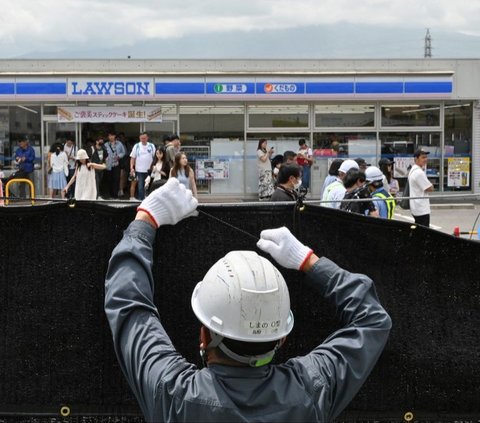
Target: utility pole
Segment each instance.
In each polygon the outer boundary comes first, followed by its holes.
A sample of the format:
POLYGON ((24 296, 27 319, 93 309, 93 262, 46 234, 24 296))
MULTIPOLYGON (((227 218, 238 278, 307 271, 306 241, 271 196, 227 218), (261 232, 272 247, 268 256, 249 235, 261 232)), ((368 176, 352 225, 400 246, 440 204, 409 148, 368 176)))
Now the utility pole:
POLYGON ((432 56, 431 36, 430 33, 429 28, 427 28, 424 44, 424 58, 431 58, 432 56))

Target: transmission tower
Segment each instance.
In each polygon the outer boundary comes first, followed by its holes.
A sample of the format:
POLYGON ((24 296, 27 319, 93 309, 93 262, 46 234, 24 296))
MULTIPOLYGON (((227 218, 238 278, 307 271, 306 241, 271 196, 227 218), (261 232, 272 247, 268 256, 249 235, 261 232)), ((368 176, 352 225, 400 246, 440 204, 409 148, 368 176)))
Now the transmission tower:
POLYGON ((431 36, 430 33, 429 28, 427 28, 424 44, 424 58, 431 58, 432 56, 431 36))

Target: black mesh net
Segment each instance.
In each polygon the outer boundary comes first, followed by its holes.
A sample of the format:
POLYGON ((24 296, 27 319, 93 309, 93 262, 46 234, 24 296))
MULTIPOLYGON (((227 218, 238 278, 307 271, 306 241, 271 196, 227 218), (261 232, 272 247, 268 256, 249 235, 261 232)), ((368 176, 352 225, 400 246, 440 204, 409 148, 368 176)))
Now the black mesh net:
MULTIPOLYGON (((379 297, 393 320, 393 329, 387 347, 372 374, 339 421, 403 421, 405 412, 412 411, 415 421, 480 420, 480 371, 478 367, 480 330, 480 243, 456 238, 433 230, 395 221, 386 221, 309 205, 301 213, 290 205, 259 205, 201 206, 199 216, 159 230, 155 248, 156 301, 163 323, 179 351, 189 360, 198 364, 198 324, 190 307, 191 291, 212 264, 231 250, 257 250, 251 234, 258 237, 261 230, 286 225, 303 242, 348 270, 367 274, 375 281, 379 297)), ((0 421, 141 421, 139 409, 116 362, 109 329, 103 312, 104 278, 111 252, 135 213, 135 207, 118 208, 92 203, 78 203, 73 209, 63 204, 28 207, 6 207, 0 208, 0 368, 0 421)), ((276 358, 277 362, 307 352, 338 327, 332 310, 302 282, 303 275, 281 268, 290 290, 295 327, 286 344, 276 358)))

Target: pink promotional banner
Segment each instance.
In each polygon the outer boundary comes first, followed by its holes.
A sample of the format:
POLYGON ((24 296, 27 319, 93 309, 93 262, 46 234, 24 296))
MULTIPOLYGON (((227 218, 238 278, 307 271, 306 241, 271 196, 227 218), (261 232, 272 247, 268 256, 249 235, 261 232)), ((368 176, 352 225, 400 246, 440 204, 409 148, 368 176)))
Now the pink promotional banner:
POLYGON ((58 121, 63 123, 68 122, 162 122, 162 111, 161 107, 125 106, 119 107, 110 107, 104 106, 102 107, 88 106, 80 107, 57 107, 57 113, 58 121))

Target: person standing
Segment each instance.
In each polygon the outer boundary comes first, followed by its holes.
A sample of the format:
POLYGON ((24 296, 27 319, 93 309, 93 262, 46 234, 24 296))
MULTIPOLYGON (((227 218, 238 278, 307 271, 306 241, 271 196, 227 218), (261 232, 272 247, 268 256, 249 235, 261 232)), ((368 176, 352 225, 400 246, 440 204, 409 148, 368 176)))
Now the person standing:
POLYGON ((395 197, 399 190, 399 185, 397 180, 393 176, 393 170, 394 162, 387 158, 383 158, 379 160, 378 165, 379 169, 383 172, 384 176, 383 182, 385 191, 389 192, 393 196, 395 197))
POLYGON ((145 188, 149 193, 163 184, 169 178, 170 172, 170 166, 166 158, 164 145, 156 148, 155 157, 152 164, 150 177, 149 175, 145 183, 145 188))
POLYGON ((170 177, 178 178, 178 181, 188 189, 192 191, 194 197, 197 198, 197 189, 194 172, 192 168, 188 165, 188 159, 185 153, 180 152, 175 155, 174 165, 170 171, 170 177))
POLYGON ((358 169, 352 168, 347 172, 343 182, 346 192, 344 199, 345 200, 351 199, 356 200, 362 199, 366 201, 358 201, 342 202, 340 208, 342 210, 363 215, 374 217, 379 217, 379 214, 372 201, 368 201, 371 197, 369 187, 365 184, 366 178, 364 172, 358 169))
POLYGON ((271 198, 271 201, 296 201, 298 197, 297 191, 302 184, 302 175, 300 166, 294 163, 289 164, 285 164, 281 165, 278 173, 277 180, 278 184, 271 198))
POLYGON ((302 187, 309 190, 310 182, 310 169, 313 163, 313 153, 311 148, 306 143, 305 139, 299 139, 299 149, 297 153, 297 162, 302 168, 302 187))
MULTIPOLYGON (((14 158, 17 170, 13 173, 7 178, 3 178, 3 184, 6 184, 9 180, 16 179, 27 179, 33 182, 33 173, 34 169, 35 153, 34 149, 30 146, 28 141, 26 137, 22 137, 18 142, 18 147, 15 153, 14 158)), ((22 198, 26 198, 25 184, 20 183, 18 188, 19 192, 19 196, 22 198)))
POLYGON ((106 164, 106 171, 105 175, 107 182, 109 193, 111 198, 118 198, 120 183, 120 176, 121 170, 120 161, 125 156, 126 152, 124 145, 118 140, 114 131, 110 131, 108 134, 108 142, 106 145, 106 149, 108 154, 106 164))
POLYGON ((257 150, 257 164, 259 181, 258 196, 260 201, 266 201, 270 199, 274 191, 273 182, 271 162, 271 156, 273 155, 274 149, 273 147, 267 150, 267 139, 260 139, 258 143, 257 150))
POLYGON ((91 163, 86 150, 82 149, 77 151, 76 162, 76 167, 74 175, 64 189, 67 193, 69 188, 75 182, 75 191, 74 198, 77 200, 96 200, 97 194, 94 169, 105 169, 106 165, 91 163))
POLYGON ((372 198, 375 199, 374 204, 378 212, 380 218, 389 219, 393 218, 396 203, 393 197, 384 188, 384 182, 383 184, 384 174, 377 166, 369 166, 366 170, 365 175, 372 198))
POLYGON ((175 157, 180 151, 181 146, 181 142, 179 136, 176 134, 174 134, 170 136, 168 143, 166 147, 166 158, 169 163, 171 169, 174 165, 175 159, 175 157))
POLYGON ((325 190, 327 186, 334 182, 338 176, 338 171, 340 167, 344 160, 342 159, 334 159, 331 163, 328 170, 328 174, 325 178, 320 192, 320 198, 322 198, 325 190))
POLYGON ((199 349, 205 368, 201 369, 186 360, 175 348, 163 324, 168 318, 163 310, 155 305, 154 295, 153 248, 159 226, 174 225, 195 211, 198 201, 174 178, 170 178, 167 183, 147 197, 138 207, 135 219, 126 230, 122 239, 111 254, 105 282, 105 313, 110 326, 117 359, 147 422, 258 422, 333 422, 356 395, 374 368, 387 342, 392 325, 391 318, 378 299, 374 283, 368 276, 344 270, 326 257, 317 256, 314 251, 294 237, 286 227, 263 230, 256 246, 284 268, 304 273, 310 293, 330 303, 339 321, 335 331, 305 355, 288 359, 285 363, 272 363, 273 358, 294 328, 294 316, 290 306, 289 288, 281 272, 270 260, 252 251, 231 251, 211 266, 201 281, 195 286, 191 298, 191 306, 200 326, 199 349))
MULTIPOLYGON (((67 183, 69 183, 75 172, 75 164, 76 160, 75 159, 77 152, 77 147, 74 140, 70 137, 67 137, 64 146, 64 151, 67 156, 68 162, 68 168, 67 183)), ((73 197, 75 185, 73 184, 69 190, 66 194, 68 199, 69 198, 73 197)))
POLYGON ((409 184, 410 194, 409 192, 410 197, 422 197, 424 198, 410 199, 410 210, 416 223, 423 226, 429 227, 430 223, 430 215, 431 211, 430 206, 430 202, 428 198, 428 193, 434 191, 433 184, 428 179, 425 172, 429 152, 419 149, 414 152, 414 164, 409 172, 407 182, 409 184))
POLYGON ((52 145, 48 157, 48 162, 49 166, 48 173, 48 190, 50 198, 54 198, 55 191, 59 191, 62 199, 65 198, 65 194, 64 189, 67 184, 66 176, 68 175, 68 159, 66 154, 65 154, 63 145, 59 142, 52 145))
POLYGON ((130 154, 130 175, 131 179, 130 194, 130 200, 136 200, 135 195, 135 188, 138 187, 138 199, 142 201, 145 197, 145 182, 155 156, 155 145, 149 141, 148 133, 144 132, 139 135, 139 142, 134 145, 130 154))
POLYGON ((346 189, 343 182, 347 173, 350 169, 359 169, 359 165, 356 161, 349 159, 342 162, 338 170, 338 175, 333 182, 326 187, 323 193, 322 200, 324 203, 320 204, 326 207, 339 209, 341 204, 341 200, 343 200, 346 192, 346 189))
MULTIPOLYGON (((96 164, 105 165, 108 157, 108 153, 104 145, 104 141, 102 136, 98 136, 95 141, 95 145, 91 149, 91 162, 96 164)), ((101 184, 103 177, 104 173, 104 169, 95 169, 95 174, 97 194, 97 199, 102 199, 101 194, 101 184)))

